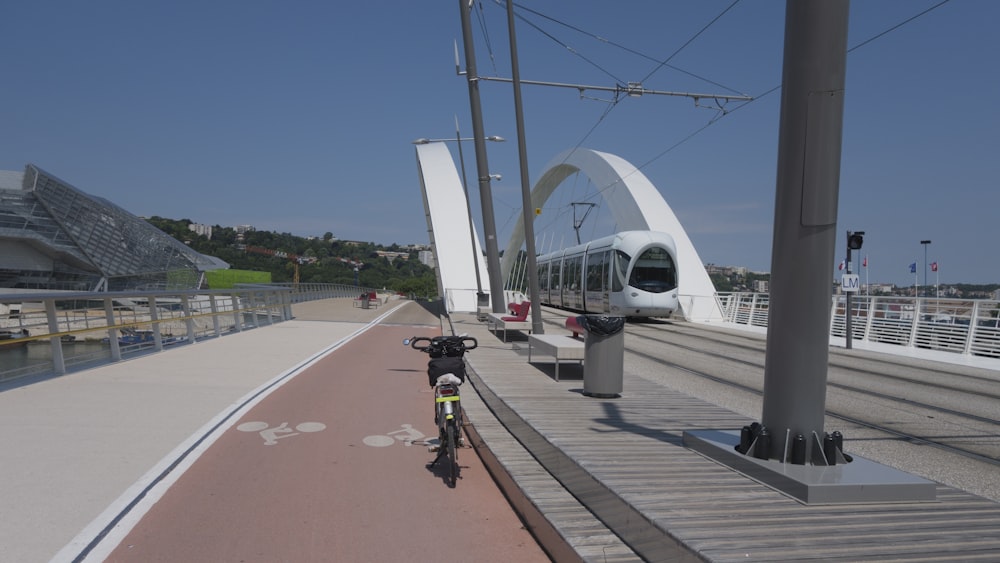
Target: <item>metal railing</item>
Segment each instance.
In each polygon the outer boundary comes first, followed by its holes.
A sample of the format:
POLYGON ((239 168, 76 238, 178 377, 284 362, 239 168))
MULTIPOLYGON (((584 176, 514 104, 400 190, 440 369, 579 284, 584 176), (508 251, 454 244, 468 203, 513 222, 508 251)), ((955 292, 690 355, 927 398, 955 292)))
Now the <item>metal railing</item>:
MULTIPOLYGON (((994 358, 1000 358, 1000 301, 990 300, 948 299, 924 297, 872 296, 857 295, 852 298, 851 337, 855 340, 872 342, 994 358)), ((718 293, 717 298, 726 322, 756 327, 767 327, 769 295, 756 293, 718 293)), ((831 305, 830 337, 846 338, 846 295, 833 295, 831 305)))
POLYGON ((274 324, 292 318, 291 304, 330 298, 356 298, 360 293, 376 290, 337 284, 300 284, 243 285, 231 290, 180 290, 176 291, 79 293, 61 292, 0 294, 0 381, 31 375, 46 374, 64 374, 71 367, 121 360, 135 353, 162 350, 166 347, 274 324))

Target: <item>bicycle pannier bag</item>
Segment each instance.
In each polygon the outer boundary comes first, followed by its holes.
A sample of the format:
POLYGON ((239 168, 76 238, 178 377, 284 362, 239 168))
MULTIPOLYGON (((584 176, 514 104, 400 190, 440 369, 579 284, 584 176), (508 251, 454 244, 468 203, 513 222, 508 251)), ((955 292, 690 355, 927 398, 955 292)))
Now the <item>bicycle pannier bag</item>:
POLYGON ((464 360, 462 357, 442 357, 431 359, 428 364, 429 385, 434 386, 438 377, 448 373, 452 373, 464 383, 466 376, 464 360))

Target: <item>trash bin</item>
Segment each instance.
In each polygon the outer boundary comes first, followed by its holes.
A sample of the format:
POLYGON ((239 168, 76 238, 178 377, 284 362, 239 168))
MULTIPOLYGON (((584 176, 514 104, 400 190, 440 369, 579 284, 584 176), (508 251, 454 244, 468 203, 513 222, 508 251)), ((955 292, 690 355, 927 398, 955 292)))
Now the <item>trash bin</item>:
POLYGON ((492 312, 489 294, 482 292, 477 292, 477 319, 480 321, 484 321, 488 318, 488 314, 492 312))
POLYGON ((361 295, 361 308, 364 309, 369 309, 370 307, 370 297, 368 293, 366 293, 361 295))
POLYGON ((584 356, 584 395, 592 397, 605 398, 618 397, 623 389, 624 335, 625 317, 595 315, 584 315, 577 317, 577 321, 586 333, 584 356))

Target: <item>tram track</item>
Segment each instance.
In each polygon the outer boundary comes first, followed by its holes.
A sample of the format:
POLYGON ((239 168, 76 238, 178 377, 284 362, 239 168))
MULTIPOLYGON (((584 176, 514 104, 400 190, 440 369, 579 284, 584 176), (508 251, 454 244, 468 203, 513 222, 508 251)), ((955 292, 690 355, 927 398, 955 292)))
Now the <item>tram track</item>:
MULTIPOLYGON (((913 374, 882 373, 877 366, 884 366, 886 373, 901 369, 899 364, 867 357, 831 360, 831 377, 827 384, 833 396, 827 403, 862 404, 862 408, 846 409, 828 408, 826 415, 849 424, 883 434, 885 438, 936 448, 944 452, 997 467, 1000 463, 997 446, 1000 441, 1000 419, 987 413, 989 403, 1000 404, 1000 395, 985 388, 989 383, 995 388, 997 380, 971 373, 957 373, 940 368, 931 363, 903 366, 913 374), (910 393, 919 388, 924 401, 874 389, 880 386, 904 386, 910 393), (977 413, 929 401, 926 397, 966 404, 977 404, 985 411, 977 413), (834 379, 863 378, 867 383, 866 388, 834 379), (950 384, 933 381, 945 376, 951 380, 959 377, 960 384, 950 384), (899 420, 879 420, 893 413, 900 413, 899 420), (944 428, 956 428, 954 433, 940 432, 944 428)), ((644 344, 626 343, 626 351, 647 362, 759 398, 763 396, 763 379, 765 344, 761 339, 728 333, 723 337, 706 328, 670 323, 631 323, 625 327, 630 340, 637 339, 644 344), (714 369, 705 369, 709 365, 724 366, 714 369), (684 361, 671 358, 690 357, 684 361), (709 340, 708 345, 698 343, 709 340)))
MULTIPOLYGON (((933 391, 938 391, 974 395, 979 399, 1000 401, 1000 394, 972 389, 967 386, 951 385, 930 382, 922 378, 908 378, 903 376, 888 374, 869 369, 863 369, 843 363, 831 362, 830 366, 834 368, 877 377, 910 385, 921 385, 933 391)), ((898 401, 907 405, 984 423, 1000 426, 1000 420, 971 413, 911 399, 843 383, 828 381, 829 387, 860 393, 884 399, 898 401)), ((726 353, 714 352, 702 347, 691 346, 649 336, 634 331, 630 334, 666 345, 679 347, 689 351, 732 362, 763 371, 764 361, 751 361, 732 357, 726 353)), ((947 372, 932 369, 927 371, 936 374, 946 374, 947 372)), ((949 372, 948 377, 961 377, 949 372)), ((759 349, 758 353, 763 354, 763 349, 759 349)), ((724 344, 724 340, 717 343, 724 344)))
MULTIPOLYGON (((828 408, 826 414, 833 418, 913 443, 932 446, 956 455, 986 463, 995 467, 1000 466, 1000 457, 995 452, 1000 441, 1000 419, 946 407, 928 402, 904 398, 870 389, 828 380, 827 385, 841 394, 854 394, 867 404, 873 399, 878 399, 885 407, 872 410, 870 416, 828 408), (918 430, 919 423, 925 423, 932 421, 941 426, 946 425, 960 427, 965 434, 938 436, 918 430), (890 426, 878 420, 878 414, 893 411, 911 413, 915 420, 890 426), (971 440, 977 443, 977 447, 968 447, 960 443, 971 440), (979 446, 978 441, 991 442, 979 446), (942 418, 949 422, 941 422, 942 418)), ((763 376, 759 378, 759 384, 742 382, 721 373, 732 373, 731 370, 717 370, 713 373, 687 362, 678 362, 667 359, 671 354, 650 353, 637 346, 626 346, 627 351, 661 366, 681 370, 691 375, 756 396, 763 396, 763 376)), ((728 365, 738 366, 763 375, 763 347, 753 350, 762 356, 760 361, 734 358, 732 353, 708 350, 701 346, 693 346, 644 334, 634 328, 627 333, 632 337, 638 337, 659 346, 674 347, 728 365)), ((971 393, 961 387, 928 384, 924 381, 908 381, 935 388, 942 397, 947 392, 971 393)), ((839 367, 839 371, 854 370, 870 375, 880 375, 873 370, 856 370, 845 365, 839 367)), ((731 345, 743 351, 747 353, 747 346, 731 345)), ((723 339, 715 343, 728 346, 723 339)), ((675 336, 680 332, 672 331, 675 336)))

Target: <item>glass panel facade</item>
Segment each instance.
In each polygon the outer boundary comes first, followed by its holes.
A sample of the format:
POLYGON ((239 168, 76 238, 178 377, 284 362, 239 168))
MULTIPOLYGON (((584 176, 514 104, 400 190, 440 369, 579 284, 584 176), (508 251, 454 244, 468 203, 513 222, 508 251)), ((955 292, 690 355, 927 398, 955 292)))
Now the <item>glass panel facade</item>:
POLYGON ((203 271, 220 267, 216 261, 200 254, 111 202, 87 194, 32 165, 27 165, 19 190, 9 185, 12 173, 6 172, 0 185, 0 244, 9 255, 19 259, 0 263, 0 287, 89 291, 100 290, 174 289, 197 288, 203 271))

